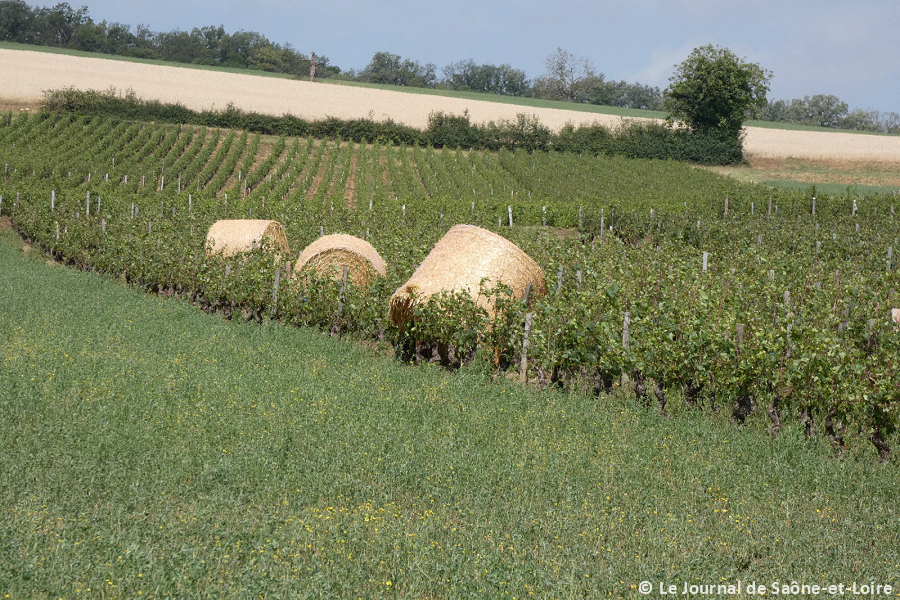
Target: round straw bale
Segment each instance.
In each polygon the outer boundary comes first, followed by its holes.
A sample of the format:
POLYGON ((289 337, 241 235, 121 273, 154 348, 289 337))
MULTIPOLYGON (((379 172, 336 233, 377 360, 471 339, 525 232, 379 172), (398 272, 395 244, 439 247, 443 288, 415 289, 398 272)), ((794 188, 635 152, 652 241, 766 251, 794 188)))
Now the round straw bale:
POLYGON ((214 223, 210 228, 206 238, 207 248, 207 254, 221 254, 226 257, 241 253, 250 251, 259 246, 264 238, 278 251, 286 254, 290 253, 288 244, 283 227, 279 222, 271 220, 247 219, 237 220, 220 220, 214 223))
POLYGON ((424 303, 432 296, 444 292, 466 292, 493 317, 494 309, 491 302, 480 294, 480 286, 483 279, 489 288, 501 283, 511 287, 515 298, 523 299, 527 284, 532 283, 532 294, 542 295, 548 293, 542 271, 535 261, 513 243, 490 231, 471 225, 456 225, 449 230, 419 266, 407 282, 392 294, 389 305, 390 319, 399 328, 412 317, 415 304, 424 303))
POLYGON ((374 247, 365 240, 346 234, 335 234, 321 237, 305 248, 297 260, 293 273, 296 277, 303 268, 312 269, 317 274, 337 280, 341 280, 344 266, 348 271, 348 279, 356 286, 366 286, 374 277, 386 276, 386 264, 374 247))

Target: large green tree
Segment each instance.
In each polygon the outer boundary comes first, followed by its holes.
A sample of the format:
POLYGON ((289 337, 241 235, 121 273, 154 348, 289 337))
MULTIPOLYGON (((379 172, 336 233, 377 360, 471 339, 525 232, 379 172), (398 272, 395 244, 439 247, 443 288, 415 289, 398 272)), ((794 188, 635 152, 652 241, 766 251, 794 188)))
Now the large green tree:
POLYGON ((756 63, 745 62, 726 48, 709 45, 694 49, 687 59, 678 66, 665 93, 664 106, 672 119, 684 121, 691 129, 699 133, 712 133, 719 132, 739 137, 745 118, 756 118, 758 109, 765 107, 771 74, 756 63))
POLYGON ((0 40, 22 43, 32 43, 34 34, 33 29, 34 14, 30 7, 22 0, 0 0, 0 40))

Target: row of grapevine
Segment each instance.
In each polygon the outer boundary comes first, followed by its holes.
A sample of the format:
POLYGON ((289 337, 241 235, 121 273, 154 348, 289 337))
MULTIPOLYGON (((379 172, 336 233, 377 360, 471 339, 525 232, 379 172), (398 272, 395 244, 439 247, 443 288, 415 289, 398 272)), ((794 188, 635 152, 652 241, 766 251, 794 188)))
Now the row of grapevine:
POLYGON ((900 416, 899 336, 890 309, 900 306, 897 294, 895 196, 883 195, 863 199, 771 190, 737 183, 685 165, 572 155, 517 152, 481 153, 281 138, 266 140, 243 133, 41 115, 11 119, 0 130, 0 163, 6 167, 0 185, 0 215, 11 214, 23 233, 65 263, 120 277, 153 291, 182 294, 208 309, 324 328, 347 335, 391 340, 402 355, 457 363, 488 346, 497 368, 527 367, 521 377, 551 386, 589 380, 599 392, 625 380, 662 411, 673 393, 691 404, 730 411, 737 422, 754 410, 766 411, 776 431, 784 418, 798 418, 827 432, 839 447, 849 431, 863 430, 884 458, 900 416), (449 227, 468 222, 498 231, 528 252, 544 269, 550 293, 524 304, 506 298, 504 288, 489 289, 504 310, 493 325, 461 298, 442 298, 425 308, 416 323, 399 332, 387 323, 386 302, 449 227), (281 220, 296 252, 323 233, 343 232, 368 239, 389 263, 388 276, 366 289, 339 290, 339 284, 302 275, 302 284, 283 275, 290 265, 262 251, 232 261, 205 255, 205 232, 216 219, 251 217, 281 220), (135 181, 145 166, 152 183, 135 181), (526 313, 530 313, 528 343, 524 343, 526 313))

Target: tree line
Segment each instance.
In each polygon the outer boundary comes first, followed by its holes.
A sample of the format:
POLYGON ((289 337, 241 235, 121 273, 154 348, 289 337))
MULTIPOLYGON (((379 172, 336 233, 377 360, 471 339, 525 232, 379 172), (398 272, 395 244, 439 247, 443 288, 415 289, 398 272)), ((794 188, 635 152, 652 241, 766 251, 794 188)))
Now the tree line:
POLYGON ((352 70, 340 74, 335 78, 369 83, 475 92, 641 109, 658 110, 662 109, 663 95, 659 88, 625 81, 609 80, 586 59, 580 59, 560 48, 546 60, 547 71, 532 82, 524 72, 509 65, 479 64, 470 59, 450 63, 442 69, 443 79, 438 76, 436 64, 430 63, 423 64, 388 52, 376 52, 368 65, 359 72, 352 70))
MULTIPOLYGON (((145 25, 132 26, 118 22, 95 21, 89 16, 87 7, 75 8, 64 2, 51 7, 31 7, 22 0, 0 0, 0 41, 55 47, 147 59, 155 59, 181 63, 239 68, 308 76, 310 69, 310 57, 294 49, 291 45, 274 43, 259 33, 250 31, 226 32, 222 26, 205 26, 186 31, 153 32, 145 25)), ((341 69, 330 64, 327 57, 317 56, 317 77, 326 78, 339 73, 341 69)))
POLYGON ((766 121, 796 123, 806 125, 864 131, 870 131, 888 133, 900 133, 900 113, 894 112, 867 111, 859 109, 850 110, 848 104, 834 95, 818 94, 811 97, 807 96, 801 99, 770 101, 767 106, 760 111, 759 118, 766 121))

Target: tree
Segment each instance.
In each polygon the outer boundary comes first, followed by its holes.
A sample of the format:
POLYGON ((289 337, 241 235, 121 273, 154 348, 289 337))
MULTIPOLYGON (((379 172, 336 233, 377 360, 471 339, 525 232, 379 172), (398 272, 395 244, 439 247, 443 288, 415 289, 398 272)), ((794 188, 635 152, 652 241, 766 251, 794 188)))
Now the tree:
POLYGON ((95 23, 89 19, 85 23, 81 24, 74 32, 69 44, 72 48, 89 52, 105 52, 105 43, 107 32, 107 25, 105 21, 99 23, 95 23))
POLYGON ((34 14, 28 5, 23 0, 0 0, 0 40, 31 44, 33 36, 33 28, 34 14))
POLYGON ((275 46, 270 45, 266 45, 255 49, 252 56, 252 65, 257 69, 270 72, 285 72, 286 66, 285 55, 283 51, 275 46))
POLYGON ((47 8, 36 9, 34 24, 36 31, 35 42, 41 45, 64 47, 68 46, 72 40, 77 29, 89 20, 87 7, 83 6, 78 9, 74 9, 67 3, 63 2, 47 8))
POLYGON ((896 112, 880 113, 876 113, 874 117, 876 124, 876 130, 888 133, 900 133, 900 115, 896 112))
POLYGON ((679 65, 665 93, 664 106, 669 113, 669 118, 683 120, 689 128, 699 133, 722 132, 738 138, 745 118, 757 118, 758 110, 766 106, 766 95, 771 74, 757 64, 746 62, 727 49, 708 45, 694 49, 687 59, 679 65))
POLYGON ((633 84, 622 81, 605 80, 601 75, 586 82, 583 90, 579 96, 580 101, 593 104, 639 109, 658 110, 662 101, 662 94, 659 88, 644 85, 637 83, 633 84))
POLYGON ((805 96, 802 100, 798 99, 792 100, 787 110, 787 120, 808 125, 824 127, 840 127, 843 119, 847 116, 849 108, 847 104, 834 95, 818 94, 811 97, 805 96))
POLYGON ((496 65, 488 64, 477 65, 472 59, 447 64, 442 70, 444 77, 441 84, 448 89, 466 91, 472 91, 502 95, 517 96, 524 96, 531 90, 525 72, 513 68, 507 64, 496 65))
POLYGON ((268 38, 257 32, 240 30, 232 34, 223 36, 219 43, 216 60, 219 65, 239 68, 254 67, 252 59, 253 54, 263 47, 272 45, 268 38))
POLYGON ((403 59, 398 55, 385 52, 376 52, 371 61, 358 75, 358 79, 363 82, 401 86, 418 87, 432 87, 436 80, 436 65, 429 63, 424 66, 409 59, 403 59))
POLYGON ((760 120, 773 122, 783 122, 788 120, 789 116, 789 103, 785 100, 778 99, 780 100, 771 101, 767 103, 766 107, 762 108, 758 113, 758 117, 760 120))
POLYGON ((587 58, 580 58, 558 47, 556 52, 548 57, 546 61, 547 73, 535 82, 535 92, 539 97, 570 102, 582 101, 581 96, 592 84, 603 81, 603 75, 595 73, 593 65, 587 58))
POLYGON ((155 41, 157 50, 162 59, 168 61, 186 63, 192 63, 198 61, 211 63, 214 56, 210 50, 205 47, 199 36, 183 31, 176 30, 171 32, 156 34, 155 41))
POLYGON ((844 129, 863 131, 879 131, 878 116, 877 111, 865 111, 860 109, 856 109, 842 118, 839 126, 844 129))

